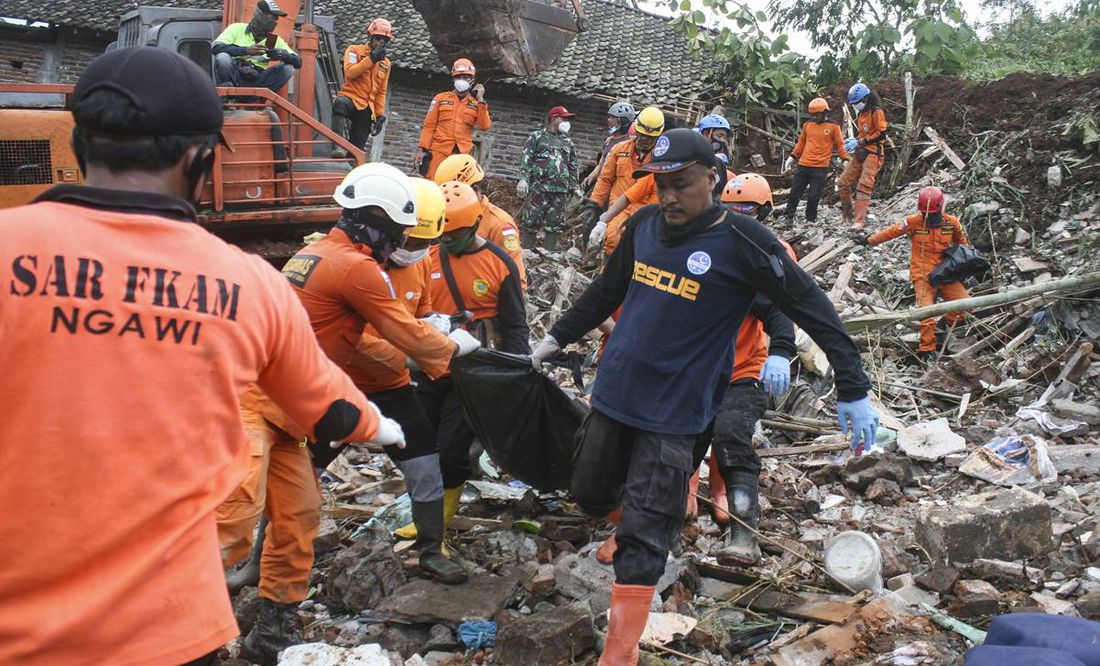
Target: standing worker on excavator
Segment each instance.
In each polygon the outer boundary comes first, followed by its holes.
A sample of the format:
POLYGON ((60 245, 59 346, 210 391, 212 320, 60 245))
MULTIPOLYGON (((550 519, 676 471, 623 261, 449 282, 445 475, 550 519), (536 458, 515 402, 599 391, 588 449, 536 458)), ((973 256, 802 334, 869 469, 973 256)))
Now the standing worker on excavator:
POLYGON ((585 202, 585 214, 589 220, 593 215, 598 218, 588 237, 589 245, 603 245, 605 255, 610 256, 618 242, 623 222, 642 206, 623 202, 622 208, 613 213, 609 209, 601 215, 600 211, 619 201, 620 197, 636 182, 635 171, 647 161, 660 135, 664 132, 665 120, 663 112, 655 106, 643 109, 634 122, 634 138, 616 144, 607 155, 591 198, 585 202))
POLYGON ((563 106, 554 106, 548 111, 546 127, 530 134, 525 143, 520 165, 520 179, 517 184, 517 194, 521 197, 531 196, 521 212, 520 224, 525 244, 534 245, 538 236, 544 237, 544 248, 556 252, 558 237, 565 227, 568 204, 578 189, 579 170, 575 145, 568 135, 571 125, 570 119, 576 116, 563 106))
POLYGON ((800 269, 775 237, 755 219, 728 211, 714 199, 722 166, 706 138, 688 129, 672 129, 657 141, 651 161, 637 172, 656 174, 660 205, 646 207, 632 217, 607 265, 567 313, 560 318, 531 356, 535 367, 603 322, 621 304, 622 314, 603 356, 592 394, 592 410, 579 431, 571 494, 588 514, 603 515, 622 505, 609 626, 600 666, 631 666, 637 663, 640 637, 671 546, 682 525, 696 442, 717 413, 733 361, 733 338, 757 293, 764 293, 825 348, 836 372, 839 398, 837 415, 843 430, 854 429, 852 445, 874 441, 878 418, 866 395, 870 385, 860 366, 859 350, 846 334, 832 304, 810 276, 800 269))
POLYGON ((476 71, 474 64, 468 59, 459 58, 454 62, 451 72, 454 89, 437 94, 433 99, 426 114, 419 140, 418 151, 414 159, 414 170, 429 179, 434 179, 435 172, 441 162, 450 155, 460 153, 469 154, 473 148, 473 128, 486 132, 492 126, 488 105, 484 100, 484 85, 475 83, 476 71))
POLYGON ((448 156, 439 166, 434 179, 439 186, 449 181, 457 181, 471 186, 484 206, 478 232, 481 236, 505 250, 511 256, 519 271, 522 289, 526 291, 526 273, 519 228, 512 216, 504 210, 492 203, 482 189, 482 185, 485 175, 477 160, 471 155, 460 154, 448 156))
POLYGON ((232 23, 213 41, 211 52, 214 57, 214 73, 218 86, 267 88, 276 93, 286 85, 293 75, 293 70, 301 68, 302 64, 301 58, 289 46, 282 37, 273 33, 279 18, 288 15, 278 7, 276 0, 259 0, 250 23, 232 23))
MULTIPOLYGON (((929 274, 942 262, 944 250, 954 243, 969 244, 964 228, 956 216, 944 213, 945 197, 939 187, 929 186, 922 189, 918 196, 918 212, 905 218, 900 223, 869 236, 859 236, 855 239, 862 245, 872 247, 908 235, 911 243, 910 278, 914 286, 916 306, 921 307, 933 305, 938 295, 947 301, 969 298, 969 293, 961 281, 956 281, 934 286, 929 281, 929 274)), ((921 358, 930 358, 937 349, 936 335, 937 321, 934 317, 920 321, 920 338, 918 351, 921 358)), ((942 320, 948 324, 954 324, 963 320, 966 315, 962 312, 945 314, 942 320)))
POLYGON ((827 120, 829 105, 824 98, 818 97, 809 102, 808 108, 811 118, 804 124, 796 145, 783 165, 783 173, 788 172, 797 158, 798 166, 793 178, 791 189, 784 213, 787 223, 792 223, 799 202, 808 185, 809 189, 805 211, 806 220, 811 224, 816 222, 818 206, 834 149, 841 160, 848 160, 850 157, 844 146, 843 134, 840 126, 827 120))
POLYGON ((837 182, 844 223, 850 223, 853 229, 863 229, 877 174, 881 168, 885 157, 884 146, 888 124, 878 96, 862 83, 856 83, 849 89, 848 100, 858 115, 856 121, 858 137, 848 138, 844 144, 845 151, 853 154, 837 182), (855 190, 855 206, 853 219, 852 196, 853 186, 855 190))
MULTIPOLYGON (((431 248, 432 267, 430 286, 432 308, 439 313, 450 317, 470 312, 473 316, 464 326, 474 332, 483 342, 505 352, 524 355, 530 352, 525 306, 517 268, 508 253, 481 237, 478 232, 484 207, 482 202, 470 186, 455 180, 442 184, 446 203, 446 224, 439 244, 431 248)), ((463 487, 473 471, 469 452, 475 436, 466 419, 451 377, 447 374, 437 378, 417 377, 417 394, 438 434, 444 492, 443 499, 444 525, 448 527, 456 512, 463 487)), ((413 539, 418 532, 411 525, 398 530, 397 536, 413 539)))
MULTIPOLYGON (((409 178, 393 167, 382 163, 368 163, 351 170, 336 189, 334 199, 343 208, 340 219, 328 235, 304 247, 285 264, 283 274, 299 297, 322 349, 338 366, 349 368, 368 322, 383 338, 414 359, 430 377, 446 374, 451 358, 474 350, 479 345, 463 331, 455 331, 448 339, 430 322, 417 320, 397 298, 392 281, 382 266, 403 247, 407 234, 417 226, 416 193, 409 178)), ((248 549, 252 530, 262 510, 270 520, 260 565, 260 616, 241 646, 250 659, 272 663, 280 650, 302 641, 295 608, 307 597, 313 560, 313 541, 319 528, 321 497, 307 448, 302 447, 293 423, 261 397, 241 405, 256 415, 245 420, 254 443, 253 474, 219 509, 219 529, 224 551, 242 556, 248 549), (277 456, 294 457, 294 464, 276 464, 277 456)), ((421 563, 427 571, 448 566, 439 560, 442 532, 426 531, 426 536, 439 536, 439 541, 421 542, 421 563)), ((402 463, 431 455, 431 447, 418 432, 417 445, 407 456, 390 447, 386 452, 402 463)), ((413 476, 427 475, 431 459, 410 466, 398 464, 413 476)), ((388 402, 407 418, 407 407, 395 399, 388 402)), ((415 515, 432 525, 428 506, 415 515)))
POLYGON ((352 44, 346 49, 343 64, 345 82, 333 103, 333 131, 346 138, 357 148, 364 150, 369 136, 380 134, 384 126, 388 82, 392 65, 386 54, 386 49, 393 36, 391 23, 386 18, 375 18, 367 28, 368 44, 352 44))
POLYGON ((400 445, 401 431, 385 421, 322 351, 290 286, 263 259, 230 246, 200 226, 195 208, 214 163, 214 148, 224 124, 222 103, 207 72, 171 50, 143 47, 109 51, 91 61, 72 90, 72 145, 86 183, 59 185, 41 194, 34 203, 0 212, 0 365, 6 374, 0 390, 3 422, 28 439, 9 438, 1 445, 0 502, 13 510, 0 524, 5 552, 0 574, 0 663, 39 666, 74 664, 218 664, 217 651, 238 633, 218 554, 214 509, 247 475, 250 448, 238 409, 239 396, 255 381, 315 439, 400 445), (41 464, 49 474, 26 473, 41 464))

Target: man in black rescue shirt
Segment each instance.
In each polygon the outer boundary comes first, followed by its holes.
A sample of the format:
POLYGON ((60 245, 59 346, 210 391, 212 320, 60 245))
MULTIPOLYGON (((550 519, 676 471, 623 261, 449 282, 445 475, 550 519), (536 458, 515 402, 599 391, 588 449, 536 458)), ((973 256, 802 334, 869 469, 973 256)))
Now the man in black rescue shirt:
POLYGON ((622 314, 603 356, 592 394, 592 411, 579 431, 572 495, 586 512, 601 516, 622 505, 608 635, 600 662, 602 666, 634 665, 656 583, 663 572, 669 548, 683 521, 694 444, 714 417, 728 382, 736 333, 758 291, 767 296, 823 348, 836 371, 840 427, 847 433, 849 419, 854 432, 852 445, 873 441, 879 418, 866 396, 870 385, 861 368, 858 349, 845 332, 832 304, 809 275, 800 269, 773 234, 753 218, 726 210, 713 199, 721 168, 706 138, 685 128, 669 131, 657 141, 651 161, 634 174, 655 173, 659 202, 635 212, 605 270, 552 328, 531 358, 535 366, 597 326, 622 305, 622 314))

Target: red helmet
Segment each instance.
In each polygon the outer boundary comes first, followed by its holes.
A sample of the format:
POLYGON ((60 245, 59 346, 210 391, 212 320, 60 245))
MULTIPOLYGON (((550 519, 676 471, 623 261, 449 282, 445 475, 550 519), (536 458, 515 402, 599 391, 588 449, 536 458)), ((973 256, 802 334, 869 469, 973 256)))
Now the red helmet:
POLYGON ((392 39, 393 35, 391 22, 384 18, 375 18, 368 27, 367 32, 368 36, 373 36, 377 35, 392 39))
POLYGON ((918 198, 918 208, 921 213, 931 213, 940 212, 943 210, 945 198, 943 192, 937 186, 927 186, 920 191, 918 198))

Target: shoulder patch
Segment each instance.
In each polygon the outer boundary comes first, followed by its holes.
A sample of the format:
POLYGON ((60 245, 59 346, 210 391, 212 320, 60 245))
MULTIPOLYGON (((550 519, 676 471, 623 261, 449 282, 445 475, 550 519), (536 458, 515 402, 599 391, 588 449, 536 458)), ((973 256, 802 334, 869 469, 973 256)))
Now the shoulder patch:
POLYGON ((899 228, 905 230, 903 229, 907 229, 908 225, 908 220, 906 219, 899 224, 899 228))
POLYGON ((472 289, 475 296, 485 296, 489 290, 489 283, 485 280, 481 278, 475 278, 472 284, 472 289))
POLYGON ((396 293, 391 280, 388 274, 385 270, 379 270, 380 274, 387 286, 389 292, 390 298, 396 298, 396 293))
POLYGON ((291 258, 284 266, 281 272, 288 280, 292 284, 299 287, 304 287, 316 267, 321 261, 321 257, 316 255, 303 255, 299 254, 291 258))
POLYGON ((503 232, 504 236, 503 241, 503 247, 510 252, 514 252, 520 250, 519 239, 512 231, 510 234, 508 229, 503 232))
POLYGON ((349 50, 347 56, 348 62, 354 64, 358 62, 358 55, 353 51, 349 50))

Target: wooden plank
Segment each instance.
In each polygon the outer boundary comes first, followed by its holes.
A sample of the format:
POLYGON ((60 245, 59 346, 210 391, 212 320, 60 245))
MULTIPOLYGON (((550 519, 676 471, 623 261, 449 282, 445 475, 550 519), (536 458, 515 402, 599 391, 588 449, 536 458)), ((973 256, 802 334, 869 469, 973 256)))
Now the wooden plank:
POLYGON ((757 450, 757 455, 762 458, 767 457, 778 457, 839 451, 849 448, 849 444, 847 440, 831 444, 822 444, 803 446, 779 447, 766 448, 757 450))
MULTIPOLYGON (((698 594, 722 601, 732 601, 735 605, 759 612, 768 613, 829 624, 837 624, 845 622, 859 609, 851 600, 843 600, 826 595, 806 593, 790 594, 768 589, 755 589, 747 585, 740 585, 703 576, 698 594)), ((843 599, 850 599, 850 597, 839 597, 843 599)))
POLYGON ((954 166, 960 170, 965 168, 965 163, 938 134, 931 126, 925 126, 923 131, 929 138, 944 154, 954 166))
POLYGON ((836 238, 828 238, 824 242, 799 260, 799 265, 804 268, 811 263, 833 249, 840 240, 836 238))
POLYGON ((829 293, 830 300, 835 304, 840 304, 843 300, 846 291, 854 271, 854 261, 847 261, 841 268, 837 279, 829 293))
POLYGON ((813 262, 802 267, 808 273, 812 274, 819 270, 828 266, 836 259, 843 254, 855 247, 855 241, 849 240, 836 247, 824 256, 813 262))
POLYGON ((832 663, 840 657, 855 654, 860 648, 865 648, 866 634, 869 626, 877 626, 886 627, 892 618, 896 618, 898 614, 895 604, 887 597, 882 597, 869 603, 848 618, 841 624, 832 624, 816 631, 771 655, 772 663, 776 666, 805 666, 809 664, 821 664, 832 663))

